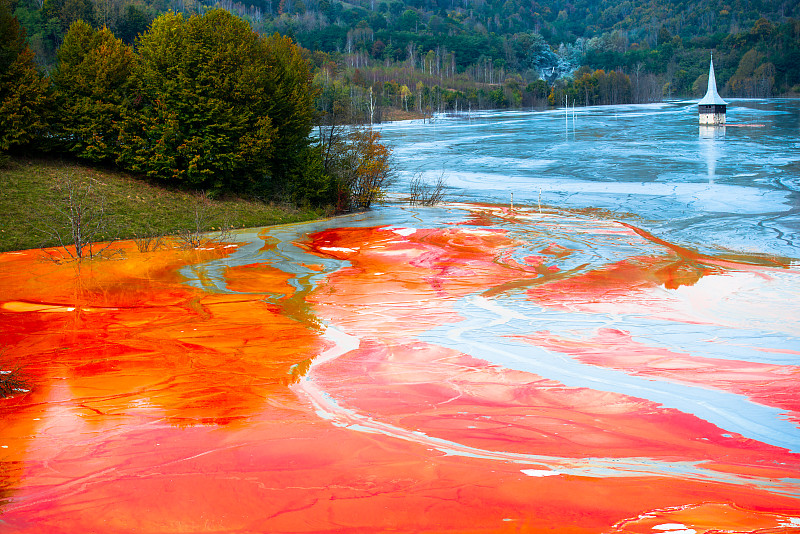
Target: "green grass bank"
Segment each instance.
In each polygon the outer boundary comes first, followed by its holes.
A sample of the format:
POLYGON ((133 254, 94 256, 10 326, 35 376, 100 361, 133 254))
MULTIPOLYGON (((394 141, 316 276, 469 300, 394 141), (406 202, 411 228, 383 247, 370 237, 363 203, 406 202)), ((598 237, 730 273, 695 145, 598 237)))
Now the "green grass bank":
POLYGON ((92 224, 98 222, 102 225, 96 233, 96 240, 105 241, 143 237, 178 235, 184 232, 212 231, 224 229, 256 227, 312 220, 327 215, 322 211, 238 198, 211 200, 195 192, 168 189, 125 173, 93 168, 72 162, 25 158, 13 158, 0 172, 0 252, 60 245, 53 235, 54 228, 68 229, 70 222, 70 210, 78 205, 92 212, 92 224), (65 183, 71 183, 78 198, 69 199, 65 183))

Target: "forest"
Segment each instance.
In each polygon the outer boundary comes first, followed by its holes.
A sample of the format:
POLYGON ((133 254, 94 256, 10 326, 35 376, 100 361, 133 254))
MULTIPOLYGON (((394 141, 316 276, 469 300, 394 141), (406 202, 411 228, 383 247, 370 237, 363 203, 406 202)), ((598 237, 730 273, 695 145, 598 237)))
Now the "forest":
POLYGON ((699 97, 706 87, 709 57, 713 53, 721 95, 729 97, 765 97, 800 94, 800 4, 786 0, 672 0, 626 0, 622 2, 578 0, 349 0, 216 0, 212 3, 195 0, 12 0, 12 10, 26 29, 38 62, 44 70, 55 67, 56 51, 71 23, 80 18, 95 28, 107 27, 126 44, 135 45, 136 36, 146 31, 153 19, 167 11, 190 14, 222 7, 247 21, 261 35, 282 34, 301 46, 314 71, 314 82, 326 96, 317 101, 318 109, 331 109, 336 98, 347 103, 351 120, 381 121, 390 110, 421 114, 478 108, 535 107, 568 103, 579 105, 652 102, 664 99, 699 97))
POLYGON ((310 136, 319 116, 314 106, 318 90, 312 83, 311 65, 300 48, 288 36, 256 34, 246 21, 221 8, 189 16, 171 11, 156 18, 137 38, 135 47, 116 37, 108 27, 95 28, 81 19, 72 22, 58 47, 54 66, 46 73, 41 72, 17 18, 12 15, 7 0, 0 0, 0 160, 17 151, 72 158, 98 165, 111 165, 169 186, 197 190, 213 197, 231 194, 317 206, 333 206, 338 212, 368 207, 380 195, 381 185, 391 177, 390 153, 379 141, 379 133, 364 129, 328 128, 323 142, 310 136))

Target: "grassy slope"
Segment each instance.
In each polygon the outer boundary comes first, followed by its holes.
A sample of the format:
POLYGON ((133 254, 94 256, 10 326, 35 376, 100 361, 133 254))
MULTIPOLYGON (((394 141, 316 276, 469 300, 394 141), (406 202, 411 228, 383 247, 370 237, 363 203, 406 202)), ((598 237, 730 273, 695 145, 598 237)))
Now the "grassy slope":
POLYGON ((134 178, 127 174, 95 169, 77 164, 28 158, 12 160, 8 167, 0 169, 0 252, 56 245, 54 241, 38 230, 43 219, 51 221, 58 218, 56 206, 65 204, 53 183, 67 176, 78 177, 83 184, 91 183, 95 192, 102 197, 108 224, 101 239, 108 240, 132 238, 136 236, 176 234, 184 230, 196 230, 196 206, 205 216, 201 225, 203 230, 219 229, 222 225, 235 228, 254 227, 308 220, 320 217, 319 212, 238 199, 219 201, 200 201, 196 194, 162 188, 134 178))

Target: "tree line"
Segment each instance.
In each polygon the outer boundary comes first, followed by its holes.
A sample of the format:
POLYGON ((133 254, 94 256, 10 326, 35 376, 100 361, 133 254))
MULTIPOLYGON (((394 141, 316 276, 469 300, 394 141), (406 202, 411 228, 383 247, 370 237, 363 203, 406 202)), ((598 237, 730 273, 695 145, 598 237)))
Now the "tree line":
POLYGON ((800 93, 800 4, 777 0, 692 0, 651 2, 647 0, 525 0, 222 0, 10 0, 14 12, 28 30, 38 63, 50 69, 55 64, 55 51, 67 29, 78 17, 97 27, 105 25, 129 45, 159 13, 169 9, 186 14, 202 13, 213 7, 225 8, 248 21, 259 34, 285 34, 307 49, 325 55, 338 64, 343 82, 367 89, 355 72, 357 68, 374 93, 388 81, 407 87, 418 108, 471 107, 524 107, 541 103, 538 87, 528 87, 541 78, 557 101, 563 86, 571 84, 579 67, 627 75, 632 83, 630 102, 645 102, 664 97, 692 97, 707 71, 709 54, 713 51, 723 96, 768 96, 800 93), (424 94, 426 88, 433 93, 430 105, 424 94))
POLYGON ((258 36, 247 22, 220 8, 188 17, 171 12, 160 16, 137 38, 135 47, 114 35, 106 26, 98 29, 81 20, 72 23, 57 51, 55 68, 47 75, 40 74, 17 18, 11 14, 9 0, 0 0, 0 154, 27 149, 71 156, 98 164, 111 164, 169 185, 205 191, 212 196, 232 193, 318 205, 335 204, 341 210, 368 206, 373 197, 365 196, 363 189, 379 189, 392 174, 387 150, 380 146, 378 134, 359 130, 344 136, 323 159, 323 145, 310 136, 317 117, 311 67, 299 46, 286 36, 258 36))
MULTIPOLYGON (((539 35, 483 36, 503 43, 509 62, 494 61, 485 55, 463 69, 457 58, 460 52, 440 44, 428 50, 409 42, 402 61, 381 60, 357 43, 352 52, 313 52, 312 59, 318 69, 316 83, 326 87, 325 95, 344 95, 350 98, 355 115, 379 120, 385 108, 397 108, 424 113, 489 108, 512 108, 569 105, 596 105, 658 102, 666 98, 697 98, 703 95, 707 87, 709 58, 713 54, 720 93, 726 97, 766 97, 800 93, 800 20, 790 19, 776 25, 762 17, 756 20, 751 28, 743 32, 693 38, 688 42, 663 27, 657 32, 656 45, 651 48, 647 42, 631 43, 623 32, 616 31, 598 38, 580 39, 572 45, 551 49, 539 35), (370 105, 377 109, 369 114, 370 105)), ((366 26, 360 35, 370 35, 366 26)))
MULTIPOLYGON (((631 83, 630 99, 617 99, 614 103, 643 102, 676 97, 696 97, 707 73, 709 56, 713 52, 718 69, 717 78, 724 96, 738 97, 800 94, 800 4, 780 0, 655 2, 640 0, 563 1, 471 0, 359 0, 343 3, 333 0, 285 1, 281 10, 272 9, 269 0, 252 0, 243 4, 230 1, 231 8, 261 6, 260 27, 293 34, 304 47, 326 54, 341 67, 346 82, 357 78, 356 68, 376 93, 379 83, 394 82, 420 103, 419 82, 432 91, 464 93, 451 98, 453 105, 469 102, 473 107, 524 107, 538 102, 530 84, 543 79, 556 97, 585 74, 579 67, 627 76, 631 83)), ((597 99, 607 102, 609 94, 597 99)))

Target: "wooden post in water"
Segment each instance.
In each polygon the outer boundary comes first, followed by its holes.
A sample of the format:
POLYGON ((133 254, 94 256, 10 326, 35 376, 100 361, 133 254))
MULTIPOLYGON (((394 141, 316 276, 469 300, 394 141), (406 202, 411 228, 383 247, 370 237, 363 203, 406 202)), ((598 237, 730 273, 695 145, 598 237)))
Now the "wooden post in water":
MULTIPOLYGON (((570 107, 567 94, 565 97, 565 131, 568 135, 569 127, 570 111, 570 107)), ((573 125, 573 130, 575 126, 575 100, 573 100, 571 110, 573 125)))
POLYGON ((569 128, 568 119, 569 121, 569 112, 568 97, 565 93, 565 139, 568 140, 569 128))

